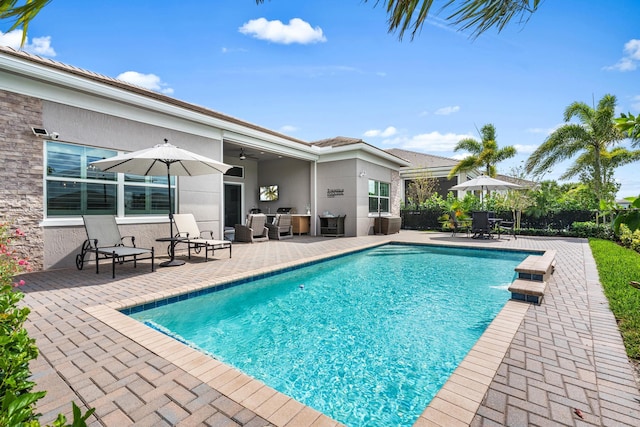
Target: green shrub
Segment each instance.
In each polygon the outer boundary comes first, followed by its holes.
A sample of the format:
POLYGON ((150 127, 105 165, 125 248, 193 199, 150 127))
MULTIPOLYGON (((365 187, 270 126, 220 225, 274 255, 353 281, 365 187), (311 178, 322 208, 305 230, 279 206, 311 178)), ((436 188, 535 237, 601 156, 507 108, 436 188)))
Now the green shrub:
POLYGON ((575 237, 592 238, 596 238, 612 240, 614 236, 613 231, 610 226, 603 224, 596 224, 595 222, 588 221, 584 222, 573 222, 571 226, 571 230, 575 237))
MULTIPOLYGON (((0 397, 0 426, 18 426, 39 427, 38 414, 34 413, 35 403, 47 393, 43 391, 31 392, 35 384, 29 379, 31 375, 29 363, 39 355, 34 339, 29 336, 24 324, 30 311, 27 307, 19 307, 18 304, 25 295, 16 288, 25 284, 24 280, 14 281, 16 275, 30 269, 28 260, 21 258, 13 248, 13 240, 24 235, 19 229, 12 232, 9 223, 0 223, 0 397)), ((76 405, 72 403, 74 420, 72 427, 84 427, 86 419, 93 413, 94 409, 89 410, 84 416, 76 405)), ((53 427, 67 427, 66 418, 61 413, 54 423, 53 427)))
POLYGON ((12 246, 12 240, 23 236, 19 229, 12 233, 8 223, 1 223, 0 228, 0 396, 2 396, 0 419, 0 425, 18 425, 22 423, 29 424, 36 420, 36 416, 33 412, 33 405, 44 393, 31 393, 34 383, 29 380, 30 375, 29 362, 37 357, 38 351, 34 339, 30 338, 24 326, 25 322, 30 311, 27 307, 18 308, 18 303, 23 297, 22 293, 13 289, 25 283, 23 281, 14 282, 15 275, 28 268, 28 262, 17 255, 12 246))
POLYGON ((640 252, 640 229, 636 229, 632 232, 626 224, 623 223, 619 225, 619 233, 618 238, 620 243, 623 247, 631 249, 637 252, 640 252))

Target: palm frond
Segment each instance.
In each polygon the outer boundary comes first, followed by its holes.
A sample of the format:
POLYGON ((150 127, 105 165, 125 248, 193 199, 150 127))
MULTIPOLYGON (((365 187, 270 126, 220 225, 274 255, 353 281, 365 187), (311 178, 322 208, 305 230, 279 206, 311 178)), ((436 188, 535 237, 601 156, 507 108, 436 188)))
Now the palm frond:
POLYGON ((476 140, 472 138, 466 138, 459 141, 454 148, 454 151, 466 151, 470 153, 478 155, 482 152, 483 148, 481 143, 476 140))
MULTIPOLYGON (((449 0, 440 10, 453 8, 453 12, 445 19, 462 31, 473 29, 471 37, 475 38, 487 30, 494 27, 500 32, 505 28, 508 23, 515 19, 522 25, 526 23, 538 8, 542 0, 449 0)), ((381 3, 385 5, 388 16, 388 32, 397 32, 400 41, 406 32, 410 30, 412 41, 421 30, 434 4, 434 0, 376 0, 374 7, 381 3)), ((265 0, 257 0, 261 4, 265 0)), ((362 0, 366 3, 370 0, 362 0)))
MULTIPOLYGON (((532 15, 537 9, 540 4, 541 0, 522 0, 518 1, 514 0, 505 0, 501 1, 491 0, 476 0, 472 1, 462 1, 460 6, 450 15, 446 18, 449 20, 462 31, 473 29, 472 36, 475 38, 487 30, 494 27, 498 29, 498 32, 502 31, 510 21, 516 18, 518 23, 522 25, 529 21, 532 15)), ((459 2, 455 0, 450 0, 445 5, 443 9, 451 6, 459 2)))
POLYGON ((51 0, 26 0, 25 4, 18 6, 18 0, 0 0, 0 20, 5 20, 14 21, 14 22, 8 31, 11 31, 20 27, 22 27, 22 35, 21 46, 26 42, 29 23, 33 20, 36 16, 51 0))

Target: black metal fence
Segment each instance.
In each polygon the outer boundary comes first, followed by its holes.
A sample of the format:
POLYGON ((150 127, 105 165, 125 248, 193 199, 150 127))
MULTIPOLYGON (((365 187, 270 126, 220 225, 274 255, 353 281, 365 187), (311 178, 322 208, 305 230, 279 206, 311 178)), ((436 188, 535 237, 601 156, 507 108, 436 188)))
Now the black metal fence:
MULTIPOLYGON (((588 210, 553 211, 538 217, 522 213, 520 223, 520 228, 524 228, 544 230, 568 230, 574 222, 596 221, 596 212, 588 210)), ((442 229, 442 222, 437 219, 446 213, 443 209, 437 208, 419 210, 401 210, 402 224, 402 228, 410 230, 438 230, 442 229)), ((497 211, 495 217, 512 220, 512 212, 508 211, 497 211)))

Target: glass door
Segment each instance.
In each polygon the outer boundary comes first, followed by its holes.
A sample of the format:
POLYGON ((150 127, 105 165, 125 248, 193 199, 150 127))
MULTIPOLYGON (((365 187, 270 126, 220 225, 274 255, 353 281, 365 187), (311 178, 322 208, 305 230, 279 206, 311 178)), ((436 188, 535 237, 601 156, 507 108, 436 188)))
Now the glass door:
POLYGON ((230 183, 224 183, 224 227, 234 228, 235 224, 242 224, 242 184, 230 183))

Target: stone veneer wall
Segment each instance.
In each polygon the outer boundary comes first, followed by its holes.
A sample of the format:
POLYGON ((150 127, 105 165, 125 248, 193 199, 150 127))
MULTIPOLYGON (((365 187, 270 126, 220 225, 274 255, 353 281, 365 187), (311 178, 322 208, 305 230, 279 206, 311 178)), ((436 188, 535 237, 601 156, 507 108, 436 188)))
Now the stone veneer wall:
POLYGON ((392 181, 390 190, 391 196, 390 205, 391 203, 391 214, 396 216, 400 216, 400 208, 402 200, 403 194, 402 184, 402 180, 398 171, 392 169, 391 174, 392 181))
POLYGON ((0 221, 8 221, 25 232, 25 236, 15 247, 22 257, 29 259, 33 270, 41 270, 43 265, 43 232, 39 224, 43 217, 43 140, 32 133, 31 126, 39 127, 42 123, 42 100, 10 92, 0 90, 0 181, 0 221))

